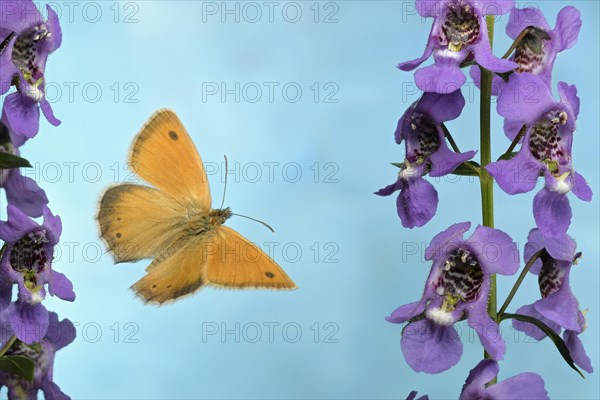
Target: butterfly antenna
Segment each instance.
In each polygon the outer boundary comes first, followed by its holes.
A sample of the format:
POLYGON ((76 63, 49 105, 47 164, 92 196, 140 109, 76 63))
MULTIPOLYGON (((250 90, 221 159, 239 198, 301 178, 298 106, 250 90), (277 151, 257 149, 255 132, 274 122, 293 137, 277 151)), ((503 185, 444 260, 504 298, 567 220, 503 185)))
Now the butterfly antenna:
POLYGON ((222 209, 224 204, 226 192, 227 184, 227 179, 228 165, 228 161, 226 155, 224 155, 225 163, 225 172, 224 185, 224 189, 221 206, 218 208, 222 209))
POLYGON ((245 218, 252 220, 261 224, 265 226, 270 230, 273 232, 274 232, 274 230, 271 226, 264 222, 260 220, 249 217, 244 215, 232 213, 231 215, 239 216, 245 218))

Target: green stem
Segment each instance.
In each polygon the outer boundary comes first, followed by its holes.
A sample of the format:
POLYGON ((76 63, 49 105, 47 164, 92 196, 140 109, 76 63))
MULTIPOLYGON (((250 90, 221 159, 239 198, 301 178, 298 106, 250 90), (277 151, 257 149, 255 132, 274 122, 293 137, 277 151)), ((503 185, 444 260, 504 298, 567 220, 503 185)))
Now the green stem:
MULTIPOLYGON (((485 166, 491 162, 491 104, 492 72, 480 66, 481 72, 481 87, 480 110, 480 142, 481 168, 480 175, 482 206, 482 213, 483 225, 489 227, 494 227, 493 188, 493 179, 485 169, 485 166)), ((495 321, 497 317, 496 277, 493 273, 490 278, 490 288, 488 305, 487 310, 491 318, 495 321)), ((488 30, 490 45, 493 45, 494 25, 494 16, 486 16, 486 21, 488 30)), ((484 352, 484 358, 490 358, 490 355, 484 352)))
POLYGON ((5 345, 0 349, 0 357, 4 356, 5 354, 12 346, 17 339, 15 335, 12 335, 5 345))
POLYGON ((529 260, 518 278, 502 306, 498 312, 498 320, 501 320, 503 314, 506 310, 520 286, 530 269, 537 259, 541 257, 545 249, 542 249, 533 254, 533 255, 529 260))

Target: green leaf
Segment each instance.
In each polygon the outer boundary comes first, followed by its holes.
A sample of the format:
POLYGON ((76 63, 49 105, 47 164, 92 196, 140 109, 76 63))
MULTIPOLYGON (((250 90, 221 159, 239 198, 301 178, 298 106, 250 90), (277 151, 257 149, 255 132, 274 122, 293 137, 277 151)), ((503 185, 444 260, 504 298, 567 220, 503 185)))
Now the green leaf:
POLYGON ((35 364, 33 360, 22 356, 13 355, 7 356, 0 357, 0 370, 14 374, 25 378, 32 381, 34 377, 34 368, 35 364))
POLYGON ((392 163, 390 164, 399 168, 403 168, 405 165, 405 163, 392 163))
POLYGON ((18 156, 8 153, 0 152, 0 169, 8 169, 24 167, 32 167, 28 160, 18 156))
POLYGON ((468 161, 468 162, 463 163, 456 168, 452 173, 452 174, 462 176, 476 176, 480 175, 476 172, 480 167, 481 166, 477 163, 472 161, 468 161))
POLYGON ((512 314, 506 313, 501 316, 501 320, 508 319, 515 319, 524 322, 530 323, 534 325, 543 331, 552 341, 557 348, 561 355, 570 367, 580 374, 580 376, 585 379, 585 378, 581 371, 576 367, 572 358, 570 352, 562 338, 553 330, 544 323, 536 318, 525 315, 517 314, 512 314))

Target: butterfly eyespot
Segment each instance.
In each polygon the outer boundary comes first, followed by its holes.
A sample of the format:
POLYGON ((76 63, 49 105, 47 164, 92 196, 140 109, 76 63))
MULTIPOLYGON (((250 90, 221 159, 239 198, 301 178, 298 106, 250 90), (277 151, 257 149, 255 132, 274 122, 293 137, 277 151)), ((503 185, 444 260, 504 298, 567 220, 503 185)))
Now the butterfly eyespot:
POLYGON ((168 284, 167 289, 172 287, 170 286, 172 285, 169 285, 168 284))
POLYGON ((173 131, 169 131, 169 137, 173 140, 178 140, 179 137, 177 133, 173 131))
POLYGON ((269 278, 273 278, 275 277, 274 273, 270 272, 266 272, 265 275, 265 276, 269 278))
POLYGON ((116 233, 116 237, 119 238, 123 237, 122 236, 122 234, 120 233, 116 233))
POLYGON ((153 285, 152 286, 153 289, 157 287, 157 285, 155 284, 153 285))

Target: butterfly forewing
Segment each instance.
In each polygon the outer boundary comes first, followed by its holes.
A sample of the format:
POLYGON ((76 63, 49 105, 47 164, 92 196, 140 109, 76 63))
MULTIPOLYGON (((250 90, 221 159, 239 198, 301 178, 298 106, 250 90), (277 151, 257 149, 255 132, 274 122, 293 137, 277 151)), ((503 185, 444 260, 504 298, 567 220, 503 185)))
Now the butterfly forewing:
POLYGON ((201 159, 188 133, 174 112, 167 109, 163 109, 154 113, 134 140, 130 155, 130 163, 132 170, 144 180, 168 194, 181 203, 187 206, 192 205, 206 212, 210 211, 211 205, 210 191, 205 170, 201 159))
POLYGON ((121 184, 109 188, 101 198, 98 218, 101 234, 104 239, 116 262, 134 261, 146 258, 154 258, 166 250, 181 233, 184 225, 183 217, 185 209, 171 197, 156 189, 133 184, 121 184))

